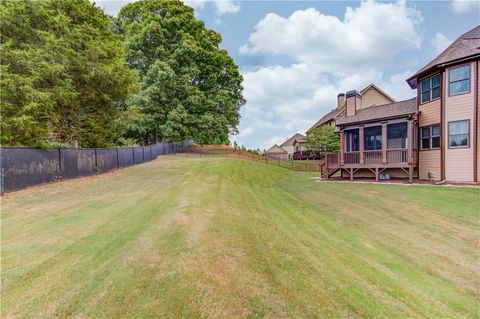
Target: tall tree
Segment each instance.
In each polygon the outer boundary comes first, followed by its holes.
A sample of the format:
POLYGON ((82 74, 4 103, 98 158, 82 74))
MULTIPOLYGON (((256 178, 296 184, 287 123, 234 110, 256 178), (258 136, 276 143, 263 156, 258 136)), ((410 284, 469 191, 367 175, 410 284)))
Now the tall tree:
POLYGON ((128 67, 125 61, 122 39, 113 32, 112 21, 107 15, 88 0, 47 0, 43 1, 23 0, 1 0, 1 50, 2 54, 1 69, 2 76, 1 87, 2 112, 1 117, 1 145, 32 145, 46 147, 60 144, 89 147, 113 146, 121 136, 120 128, 126 125, 121 121, 127 100, 138 85, 138 75, 128 67))
POLYGON ((124 36, 128 64, 139 71, 142 79, 142 88, 134 100, 134 105, 140 106, 142 114, 140 120, 130 127, 130 132, 144 143, 160 140, 178 141, 183 139, 192 138, 198 143, 207 144, 228 142, 228 135, 237 133, 237 127, 240 118, 239 111, 245 101, 242 95, 242 78, 237 67, 227 51, 218 47, 222 40, 220 34, 206 28, 203 22, 196 19, 192 9, 178 0, 147 0, 133 2, 121 9, 117 21, 118 32, 124 36))

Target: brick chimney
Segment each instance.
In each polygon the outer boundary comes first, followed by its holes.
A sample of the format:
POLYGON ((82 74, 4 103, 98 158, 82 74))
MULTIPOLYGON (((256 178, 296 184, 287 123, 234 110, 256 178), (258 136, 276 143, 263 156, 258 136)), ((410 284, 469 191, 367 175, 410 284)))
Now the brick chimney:
POLYGON ((339 93, 337 97, 337 107, 339 108, 344 106, 345 102, 345 93, 339 93))
POLYGON ((355 90, 351 91, 346 92, 346 116, 352 116, 356 115, 357 111, 361 109, 361 107, 362 97, 360 93, 355 90))

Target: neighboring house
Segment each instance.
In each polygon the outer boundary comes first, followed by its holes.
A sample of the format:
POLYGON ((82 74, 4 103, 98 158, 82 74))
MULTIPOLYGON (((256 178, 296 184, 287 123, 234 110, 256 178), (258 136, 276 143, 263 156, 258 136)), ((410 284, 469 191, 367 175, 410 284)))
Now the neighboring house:
POLYGON ((266 155, 268 159, 275 160, 287 160, 288 158, 288 152, 277 144, 275 144, 266 151, 266 155))
POLYGON ((303 141, 305 137, 305 136, 299 133, 297 133, 288 139, 279 146, 286 151, 288 155, 287 158, 289 160, 293 158, 294 151, 295 152, 301 150, 301 145, 297 143, 298 144, 294 145, 295 141, 302 141, 302 145, 303 145, 303 141))
MULTIPOLYGON (((395 100, 382 90, 374 84, 370 84, 359 92, 362 96, 362 104, 361 108, 367 108, 372 106, 395 102, 395 100)), ((313 129, 322 125, 329 125, 335 127, 335 119, 345 114, 346 107, 345 103, 346 101, 345 97, 345 93, 340 93, 337 97, 337 107, 326 114, 311 127, 306 133, 308 135, 313 129)))
POLYGON ((297 138, 296 137, 293 143, 294 151, 295 152, 304 152, 302 151, 306 150, 305 141, 306 137, 305 136, 301 136, 297 138))
POLYGON ((352 178, 357 177, 374 176, 378 179, 384 176, 398 177, 408 175, 411 182, 413 178, 459 182, 478 182, 480 178, 480 136, 478 127, 480 126, 479 84, 480 78, 480 26, 461 36, 437 57, 407 80, 410 86, 417 89, 417 97, 409 100, 364 107, 364 95, 356 91, 346 92, 345 112, 335 118, 335 123, 340 135, 341 151, 337 154, 328 154, 324 174, 327 178, 339 170, 352 178))
POLYGON ((480 25, 455 40, 448 48, 407 80, 408 84, 417 91, 417 103, 419 114, 420 137, 419 144, 419 174, 421 179, 431 178, 437 180, 441 180, 465 182, 480 182, 480 137, 479 133, 480 119, 479 93, 480 69, 480 25))

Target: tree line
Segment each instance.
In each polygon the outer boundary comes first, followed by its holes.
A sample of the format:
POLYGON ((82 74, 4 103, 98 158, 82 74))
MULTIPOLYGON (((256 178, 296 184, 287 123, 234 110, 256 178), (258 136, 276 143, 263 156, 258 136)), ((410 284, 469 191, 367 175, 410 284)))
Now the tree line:
POLYGON ((0 26, 2 31, 1 44, 1 93, 0 144, 5 145, 26 145, 46 148, 62 146, 83 147, 103 147, 153 143, 157 141, 176 141, 192 139, 201 144, 228 144, 228 136, 238 132, 240 107, 245 103, 242 93, 242 77, 237 66, 226 50, 220 48, 221 35, 205 27, 203 22, 195 18, 193 9, 178 0, 142 0, 131 3, 122 8, 117 17, 111 17, 89 0, 1 0, 0 26))

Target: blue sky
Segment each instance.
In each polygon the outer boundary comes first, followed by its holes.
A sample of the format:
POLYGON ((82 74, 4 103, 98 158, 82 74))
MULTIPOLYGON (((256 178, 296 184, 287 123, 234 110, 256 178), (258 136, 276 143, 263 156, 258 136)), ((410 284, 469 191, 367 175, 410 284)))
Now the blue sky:
MULTIPOLYGON (((296 132, 303 133, 323 115, 334 107, 337 94, 354 89, 359 90, 373 82, 397 100, 410 98, 416 94, 406 84, 405 79, 431 60, 457 37, 480 24, 480 1, 422 1, 418 2, 364 1, 241 1, 228 0, 207 1, 183 1, 194 8, 197 17, 205 22, 206 26, 220 33, 223 38, 222 47, 227 49, 238 65, 244 77, 244 96, 248 101, 241 111, 240 134, 231 138, 246 147, 266 149, 275 143, 280 143, 296 132)), ((103 0, 95 2, 111 15, 116 15, 121 7, 130 1, 103 0)))

